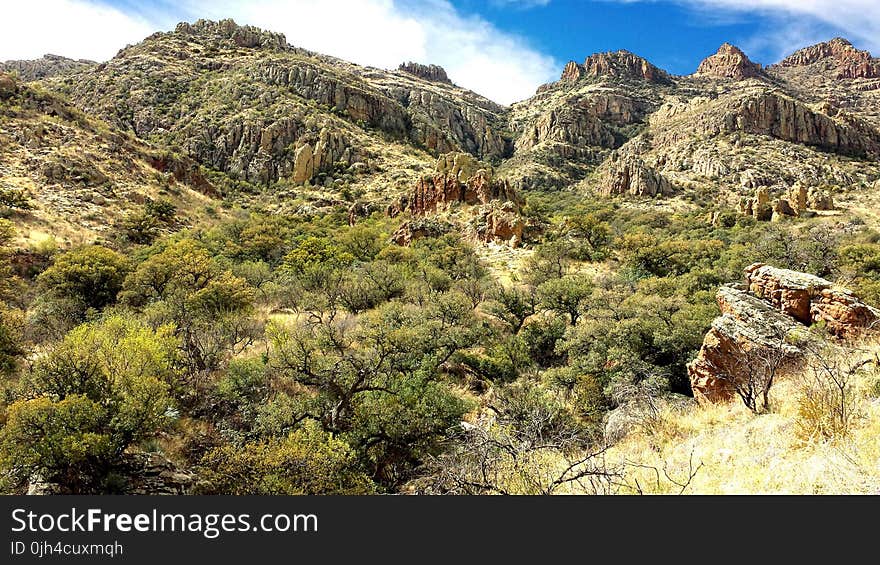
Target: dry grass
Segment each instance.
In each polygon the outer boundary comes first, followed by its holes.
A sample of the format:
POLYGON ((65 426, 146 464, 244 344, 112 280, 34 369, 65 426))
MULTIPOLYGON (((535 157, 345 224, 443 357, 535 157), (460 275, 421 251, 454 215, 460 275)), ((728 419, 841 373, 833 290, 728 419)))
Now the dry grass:
POLYGON ((665 409, 659 420, 650 430, 633 432, 608 452, 609 465, 622 465, 625 485, 623 492, 636 493, 677 494, 692 472, 697 471, 683 492, 690 494, 880 494, 880 401, 873 396, 873 387, 878 378, 877 367, 872 367, 859 374, 855 389, 855 407, 860 412, 847 434, 828 438, 804 438, 800 426, 801 380, 794 375, 780 381, 771 392, 774 408, 770 414, 755 415, 738 402, 723 406, 695 407, 681 411, 665 409))

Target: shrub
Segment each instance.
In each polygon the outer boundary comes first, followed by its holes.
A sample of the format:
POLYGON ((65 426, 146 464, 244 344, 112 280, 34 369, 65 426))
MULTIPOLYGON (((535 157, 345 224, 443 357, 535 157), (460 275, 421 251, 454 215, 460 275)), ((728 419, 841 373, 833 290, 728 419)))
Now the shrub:
POLYGON ((285 438, 249 443, 242 446, 226 445, 208 452, 201 461, 203 484, 201 488, 203 494, 252 495, 355 495, 368 494, 374 491, 373 483, 357 466, 354 453, 346 443, 313 427, 308 427, 297 431, 285 438))
POLYGON ((78 300, 87 307, 99 309, 115 302, 117 295, 121 289, 129 268, 127 259, 119 253, 101 246, 93 245, 70 251, 57 257, 53 265, 38 276, 37 283, 46 296, 54 298, 78 300))

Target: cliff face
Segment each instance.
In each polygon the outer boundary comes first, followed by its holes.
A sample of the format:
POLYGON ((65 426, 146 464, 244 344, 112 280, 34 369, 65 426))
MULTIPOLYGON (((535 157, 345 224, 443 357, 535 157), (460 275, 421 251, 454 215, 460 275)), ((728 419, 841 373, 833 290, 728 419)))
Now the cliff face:
POLYGON ((818 71, 830 73, 834 78, 841 79, 872 78, 880 78, 880 59, 872 57, 869 52, 856 49, 848 40, 841 38, 836 38, 828 42, 821 43, 801 49, 778 63, 778 67, 811 67, 818 71))
MULTIPOLYGON (((421 178, 410 194, 402 198, 387 211, 392 217, 406 212, 415 218, 432 218, 461 205, 472 209, 471 221, 463 221, 462 231, 471 232, 478 240, 503 242, 515 247, 521 244, 525 223, 519 212, 524 202, 511 187, 508 181, 495 177, 493 169, 476 160, 468 154, 450 153, 439 158, 434 176, 421 178)), ((420 220, 405 223, 392 238, 397 244, 406 245, 421 236, 430 235, 427 226, 431 224, 420 220)))
POLYGON ((789 270, 776 268, 758 263, 745 268, 745 285, 728 285, 720 288, 716 297, 722 315, 714 320, 698 355, 687 367, 694 396, 701 402, 721 402, 733 398, 736 383, 748 376, 756 359, 776 357, 781 364, 798 363, 804 356, 799 345, 804 328, 822 322, 832 335, 842 338, 852 338, 873 330, 880 319, 880 311, 864 304, 848 290, 816 276, 789 270))
POLYGON ((724 43, 715 54, 702 61, 697 70, 696 75, 700 76, 741 80, 762 77, 763 73, 761 65, 754 63, 738 48, 728 43, 724 43))
POLYGON ((599 194, 607 196, 619 195, 646 196, 668 195, 674 192, 672 184, 662 175, 648 166, 640 158, 615 151, 603 164, 600 170, 600 179, 597 184, 599 194))

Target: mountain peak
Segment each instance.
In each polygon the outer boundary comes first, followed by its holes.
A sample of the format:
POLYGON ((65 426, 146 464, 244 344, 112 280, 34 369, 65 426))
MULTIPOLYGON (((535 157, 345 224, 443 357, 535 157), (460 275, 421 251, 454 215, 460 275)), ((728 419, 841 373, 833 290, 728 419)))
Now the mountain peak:
POLYGON ((880 78, 880 59, 872 57, 871 53, 855 48, 850 41, 840 37, 831 40, 807 47, 797 51, 779 63, 778 67, 801 67, 817 65, 821 65, 825 71, 832 73, 835 78, 880 78))
POLYGON ((235 47, 256 48, 261 48, 278 51, 289 50, 285 34, 267 31, 257 27, 247 25, 243 26, 239 25, 232 19, 225 19, 217 21, 199 19, 195 23, 181 22, 175 28, 175 34, 200 37, 198 38, 226 42, 231 42, 235 47))
POLYGON ((571 61, 566 65, 560 80, 574 82, 585 76, 598 77, 633 78, 658 83, 666 83, 670 81, 669 75, 645 59, 626 50, 620 50, 611 52, 598 53, 588 56, 583 65, 579 65, 575 61, 571 61))
POLYGON ((428 81, 452 84, 444 68, 440 66, 432 64, 428 65, 417 63, 411 62, 402 63, 398 66, 398 70, 418 77, 428 81))
POLYGON ((719 48, 716 53, 705 59, 701 62, 696 72, 696 76, 702 76, 740 80, 761 76, 763 73, 761 65, 751 61, 741 49, 725 41, 719 48))

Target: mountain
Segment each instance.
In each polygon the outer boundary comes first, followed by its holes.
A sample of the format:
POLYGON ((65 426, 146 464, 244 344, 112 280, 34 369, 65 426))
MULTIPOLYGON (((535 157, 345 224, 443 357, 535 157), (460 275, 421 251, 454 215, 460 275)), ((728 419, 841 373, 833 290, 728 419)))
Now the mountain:
POLYGON ((0 72, 15 73, 22 81, 33 81, 73 72, 96 66, 97 62, 86 60, 76 60, 57 55, 47 54, 41 58, 33 60, 16 60, 0 62, 0 72))
POLYGON ((196 223, 205 218, 204 207, 219 193, 191 158, 155 147, 127 133, 119 131, 78 109, 62 97, 35 84, 21 83, 10 75, 0 75, 0 190, 9 199, 16 200, 29 213, 16 216, 20 238, 34 243, 51 236, 62 246, 77 245, 107 238, 126 216, 138 210, 150 199, 166 198, 180 210, 180 227, 196 223))
POLYGON ((558 81, 540 87, 533 97, 506 108, 457 85, 436 65, 407 62, 392 70, 364 67, 288 45, 285 36, 231 21, 180 23, 174 31, 156 33, 100 65, 48 55, 37 61, 4 63, 24 80, 42 78, 44 86, 84 112, 144 142, 190 158, 207 170, 223 175, 216 189, 279 211, 297 209, 305 200, 325 207, 346 206, 352 195, 376 210, 412 192, 423 178, 434 174, 436 158, 450 152, 465 152, 489 164, 518 192, 572 190, 583 194, 673 197, 713 193, 716 201, 734 208, 765 186, 772 198, 783 197, 794 186, 834 192, 869 186, 880 176, 880 82, 877 59, 840 38, 803 49, 765 70, 734 45, 724 44, 689 76, 674 76, 629 51, 599 53, 566 65, 558 81))
POLYGON ((805 48, 766 68, 726 42, 687 76, 674 75, 628 50, 598 53, 570 62, 528 99, 505 107, 457 85, 455 76, 428 61, 407 61, 392 69, 368 68, 292 46, 283 35, 233 22, 200 20, 152 35, 101 64, 56 58, 4 63, 0 83, 0 492, 265 494, 685 492, 874 492, 880 481, 877 452, 880 273, 880 84, 875 57, 840 39, 805 48), (839 445, 858 462, 842 483, 824 468, 840 462, 839 445), (774 461, 785 461, 786 474, 765 472, 774 461), (821 473, 809 474, 811 461, 822 461, 821 473))

